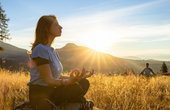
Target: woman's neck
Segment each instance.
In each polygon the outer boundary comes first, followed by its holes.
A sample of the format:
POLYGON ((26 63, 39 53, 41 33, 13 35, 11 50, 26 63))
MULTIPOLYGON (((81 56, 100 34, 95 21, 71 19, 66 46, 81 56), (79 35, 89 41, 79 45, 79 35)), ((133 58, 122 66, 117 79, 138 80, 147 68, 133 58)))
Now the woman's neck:
POLYGON ((53 38, 49 36, 48 37, 48 41, 47 45, 51 47, 51 46, 53 42, 54 38, 53 38))

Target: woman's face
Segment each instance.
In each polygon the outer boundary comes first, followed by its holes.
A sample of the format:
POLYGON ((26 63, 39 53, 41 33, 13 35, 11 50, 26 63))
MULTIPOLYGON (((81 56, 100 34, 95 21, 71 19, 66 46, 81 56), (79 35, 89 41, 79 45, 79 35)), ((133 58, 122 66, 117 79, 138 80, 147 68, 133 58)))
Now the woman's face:
POLYGON ((50 27, 49 32, 50 36, 57 37, 57 36, 61 36, 62 30, 62 28, 59 24, 57 20, 53 22, 50 27))

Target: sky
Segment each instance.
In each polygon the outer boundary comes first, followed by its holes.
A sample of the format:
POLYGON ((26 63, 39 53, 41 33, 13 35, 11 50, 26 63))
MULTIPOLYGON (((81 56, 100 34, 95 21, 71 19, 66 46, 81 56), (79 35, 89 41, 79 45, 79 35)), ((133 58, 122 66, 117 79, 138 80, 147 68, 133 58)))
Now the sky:
POLYGON ((47 0, 1 0, 0 2, 2 7, 5 11, 5 13, 10 20, 8 23, 8 27, 11 39, 12 40, 6 42, 18 47, 26 49, 29 51, 31 48, 31 44, 34 40, 34 36, 36 25, 38 20, 41 16, 46 15, 52 14, 56 15, 58 20, 59 24, 63 27, 61 36, 57 38, 52 46, 55 48, 61 48, 68 43, 74 43, 79 46, 84 46, 88 47, 119 57, 135 56, 142 59, 153 59, 166 61, 170 61, 170 0, 47 0))

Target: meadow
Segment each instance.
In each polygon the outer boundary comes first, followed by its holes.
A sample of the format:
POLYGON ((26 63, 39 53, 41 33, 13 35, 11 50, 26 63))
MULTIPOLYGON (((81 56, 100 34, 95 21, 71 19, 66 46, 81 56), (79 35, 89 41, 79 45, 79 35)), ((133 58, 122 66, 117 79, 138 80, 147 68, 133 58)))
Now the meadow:
MULTIPOLYGON (((169 110, 170 108, 170 77, 168 76, 159 76, 148 78, 130 75, 128 76, 123 76, 119 75, 115 76, 108 76, 105 74, 99 73, 97 73, 90 78, 87 79, 90 81, 90 87, 88 93, 84 96, 88 99, 94 101, 96 107, 97 107, 104 110, 169 110)), ((10 110, 15 106, 21 102, 25 100, 28 100, 28 86, 26 85, 30 78, 29 76, 29 72, 22 69, 19 71, 11 71, 3 69, 0 72, 0 110, 10 110)), ((63 74, 67 74, 69 73, 65 73, 63 74)))

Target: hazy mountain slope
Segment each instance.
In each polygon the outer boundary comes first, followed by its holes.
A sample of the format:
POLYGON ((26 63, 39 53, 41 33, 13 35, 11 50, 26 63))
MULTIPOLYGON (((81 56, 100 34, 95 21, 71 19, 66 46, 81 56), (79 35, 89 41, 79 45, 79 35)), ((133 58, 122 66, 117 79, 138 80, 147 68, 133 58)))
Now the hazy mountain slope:
POLYGON ((29 69, 27 65, 29 59, 29 55, 27 54, 27 50, 25 49, 19 48, 10 44, 6 43, 0 41, 0 46, 4 48, 5 49, 2 53, 0 50, 0 64, 2 68, 15 69, 20 69, 18 68, 23 67, 29 69))
POLYGON ((125 68, 129 68, 132 69, 132 66, 134 70, 138 70, 142 68, 141 67, 137 65, 130 60, 120 58, 116 57, 113 56, 108 54, 97 51, 86 47, 80 46, 78 46, 72 43, 68 43, 70 44, 66 44, 63 48, 60 49, 56 49, 56 50, 59 54, 61 61, 64 67, 64 69, 69 70, 76 67, 76 68, 80 68, 85 67, 91 69, 91 68, 95 68, 96 71, 106 72, 110 72, 115 73, 119 71, 120 73, 124 72, 125 68))
POLYGON ((6 43, 0 41, 0 46, 4 48, 5 50, 2 52, 0 52, 0 58, 12 59, 19 60, 28 60, 29 56, 28 58, 27 50, 25 49, 19 48, 10 44, 6 43))
MULTIPOLYGON (((160 72, 160 68, 162 64, 162 61, 150 60, 133 60, 115 57, 109 54, 104 53, 91 49, 87 47, 82 46, 78 46, 73 43, 69 43, 64 46, 64 47, 57 49, 55 49, 58 53, 60 57, 60 59, 64 69, 64 71, 69 71, 74 68, 78 68, 80 69, 83 67, 90 69, 94 68, 96 71, 101 72, 120 73, 124 73, 125 69, 133 69, 135 72, 140 73, 145 67, 145 63, 150 63, 150 67, 152 68, 154 72, 160 72)), ((29 59, 29 57, 27 53, 27 50, 16 47, 12 45, 6 43, 0 42, 0 46, 4 47, 6 51, 0 52, 0 65, 2 65, 2 67, 10 68, 15 67, 13 68, 18 68, 22 66, 26 67, 28 69, 30 68, 27 66, 29 59), (3 57, 3 62, 2 60, 3 57), (5 63, 4 61, 5 59, 5 63)), ((169 66, 170 68, 170 62, 166 62, 168 68, 169 66)))
MULTIPOLYGON (((59 54, 61 61, 64 67, 64 70, 70 70, 74 68, 80 68, 85 67, 91 69, 91 68, 95 68, 95 70, 103 72, 108 72, 115 73, 119 71, 119 72, 123 73, 125 69, 132 69, 136 72, 139 73, 145 68, 145 64, 148 63, 150 63, 150 67, 152 68, 155 73, 160 72, 160 68, 162 64, 163 61, 151 60, 133 60, 121 58, 115 57, 111 55, 105 53, 99 52, 95 50, 86 47, 80 46, 78 46, 72 43, 69 43, 64 46, 64 47, 60 49, 56 49, 56 50, 59 54)), ((167 67, 170 67, 170 62, 166 61, 167 67)))

